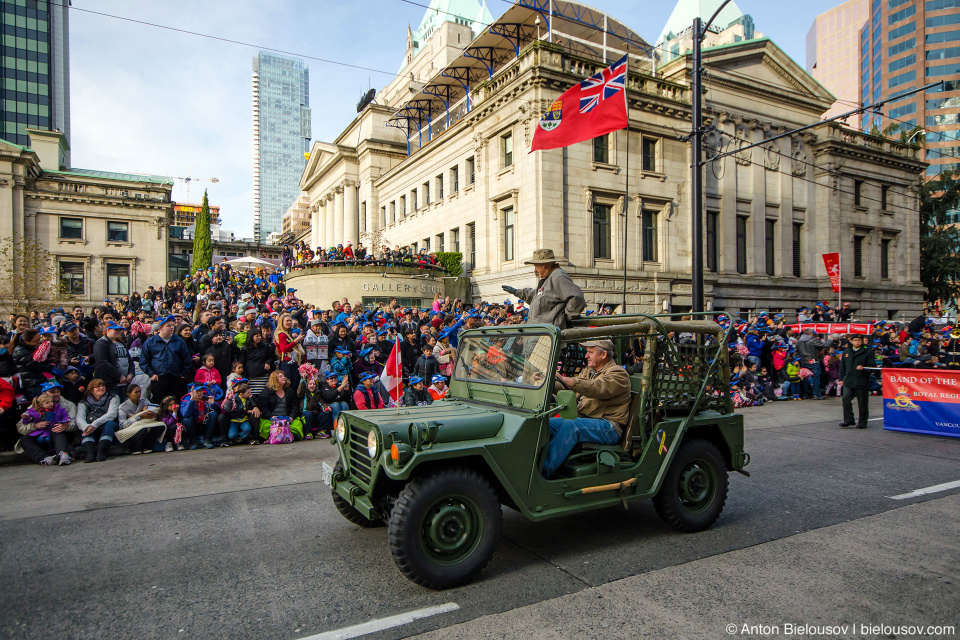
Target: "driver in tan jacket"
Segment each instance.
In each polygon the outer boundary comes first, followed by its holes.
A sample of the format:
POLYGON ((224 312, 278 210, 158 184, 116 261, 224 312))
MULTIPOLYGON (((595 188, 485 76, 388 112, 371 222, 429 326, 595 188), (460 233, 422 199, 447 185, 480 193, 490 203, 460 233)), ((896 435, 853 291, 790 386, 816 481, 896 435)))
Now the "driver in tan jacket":
POLYGON ((618 442, 630 419, 629 408, 631 399, 629 374, 613 360, 615 352, 612 340, 597 340, 581 343, 586 350, 587 366, 574 378, 557 375, 556 390, 566 387, 577 394, 578 417, 574 419, 550 418, 550 438, 543 470, 544 477, 549 478, 563 462, 577 443, 590 442, 612 445, 618 442))

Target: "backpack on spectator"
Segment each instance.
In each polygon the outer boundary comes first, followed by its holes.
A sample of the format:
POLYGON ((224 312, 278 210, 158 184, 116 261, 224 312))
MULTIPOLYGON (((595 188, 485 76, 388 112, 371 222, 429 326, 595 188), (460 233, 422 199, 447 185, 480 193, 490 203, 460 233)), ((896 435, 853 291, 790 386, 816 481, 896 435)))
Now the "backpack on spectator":
POLYGON ((287 417, 280 416, 271 418, 270 435, 266 442, 268 444, 283 444, 292 443, 294 439, 290 426, 292 421, 287 417))

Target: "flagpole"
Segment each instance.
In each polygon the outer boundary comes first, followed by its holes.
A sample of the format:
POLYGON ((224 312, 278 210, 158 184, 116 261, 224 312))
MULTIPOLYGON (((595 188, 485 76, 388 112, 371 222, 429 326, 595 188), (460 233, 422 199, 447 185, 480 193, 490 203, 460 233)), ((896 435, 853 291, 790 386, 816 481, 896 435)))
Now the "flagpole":
POLYGON ((626 118, 627 122, 626 131, 625 189, 625 193, 623 211, 623 280, 622 311, 623 315, 627 313, 627 292, 628 238, 629 207, 630 203, 629 182, 630 136, 629 105, 628 95, 629 85, 629 44, 627 46, 624 80, 624 97, 626 105, 626 118))
MULTIPOLYGON (((397 379, 400 381, 396 388, 402 390, 402 374, 401 353, 399 335, 398 333, 395 345, 397 356, 395 360, 396 364, 396 369, 397 379)), ((401 400, 399 392, 398 396, 395 400, 397 414, 399 416, 401 400)))
POLYGON ((842 306, 842 252, 838 252, 838 301, 837 314, 839 314, 841 310, 842 306))

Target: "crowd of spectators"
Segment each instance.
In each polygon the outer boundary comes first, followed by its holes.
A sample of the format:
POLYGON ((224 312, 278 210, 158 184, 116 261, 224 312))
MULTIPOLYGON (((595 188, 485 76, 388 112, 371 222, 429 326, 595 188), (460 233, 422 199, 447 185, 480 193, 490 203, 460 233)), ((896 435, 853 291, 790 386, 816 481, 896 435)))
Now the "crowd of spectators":
MULTIPOLYGON (((10 316, 8 324, 0 323, 0 449, 15 449, 36 463, 65 465, 78 458, 88 462, 107 460, 110 456, 328 438, 341 411, 429 404, 443 397, 457 357, 458 335, 462 329, 524 322, 528 309, 520 302, 470 304, 438 296, 427 308, 402 308, 395 300, 370 308, 342 299, 322 308, 297 298, 295 289, 284 286, 284 269, 242 272, 220 265, 158 288, 103 302, 88 313, 80 306, 10 316), (404 384, 402 398, 391 398, 380 377, 393 349, 399 352, 404 384)), ((731 393, 738 407, 774 400, 816 399, 839 393, 839 354, 846 345, 845 336, 815 334, 809 329, 796 331, 782 314, 759 313, 747 321, 719 318, 727 327, 731 321, 731 393)), ((960 368, 960 338, 954 337, 952 327, 933 324, 922 317, 910 323, 877 322, 866 340, 882 367, 960 368)), ((798 311, 800 322, 852 321, 856 312, 847 306, 835 313, 826 303, 798 311)), ((879 375, 873 374, 872 389, 879 390, 879 375)), ((690 336, 672 336, 681 343, 690 336)))
POLYGON ((357 265, 394 266, 404 266, 441 271, 445 271, 436 254, 422 247, 418 252, 412 247, 395 245, 393 249, 384 244, 379 251, 364 247, 360 241, 355 248, 349 240, 346 245, 339 244, 324 250, 320 246, 313 250, 303 242, 292 245, 284 245, 281 254, 281 265, 285 271, 328 266, 357 265))
POLYGON ((242 272, 221 265, 156 289, 104 301, 87 314, 81 306, 12 316, 0 330, 0 449, 15 448, 36 463, 64 465, 78 458, 91 462, 126 453, 135 454, 329 437, 339 412, 349 409, 366 410, 395 406, 428 404, 443 397, 456 354, 457 334, 465 327, 522 322, 525 308, 510 303, 471 305, 438 296, 427 309, 402 308, 396 300, 367 309, 342 299, 323 309, 300 300, 283 282, 283 270, 242 272), (391 399, 379 378, 394 346, 401 352, 403 396, 391 399))
MULTIPOLYGON (((841 372, 842 353, 850 344, 851 334, 845 332, 818 334, 815 327, 804 327, 804 323, 856 322, 856 311, 847 303, 836 311, 826 302, 798 310, 796 321, 788 322, 783 314, 761 312, 745 321, 735 321, 730 344, 731 372, 731 391, 736 407, 759 405, 776 400, 819 400, 831 396, 840 396, 842 387, 841 372)), ((871 330, 863 337, 863 346, 873 353, 877 368, 869 372, 869 389, 874 396, 882 391, 880 371, 884 367, 938 369, 960 369, 960 338, 955 337, 954 324, 920 316, 908 322, 880 321, 863 321, 871 330)), ((731 319, 721 319, 728 328, 731 319)))

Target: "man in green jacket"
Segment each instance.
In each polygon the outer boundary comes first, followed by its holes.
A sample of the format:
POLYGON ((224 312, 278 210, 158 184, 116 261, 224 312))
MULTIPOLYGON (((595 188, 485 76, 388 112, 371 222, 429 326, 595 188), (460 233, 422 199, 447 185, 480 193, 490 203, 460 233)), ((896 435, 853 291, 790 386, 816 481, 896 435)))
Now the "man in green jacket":
POLYGON ((842 390, 843 421, 840 425, 841 428, 850 428, 867 429, 869 416, 870 380, 871 375, 869 368, 878 366, 873 350, 863 347, 863 336, 851 334, 848 338, 851 346, 844 350, 840 362, 839 379, 842 390), (857 398, 859 411, 859 421, 854 424, 853 411, 853 397, 857 398))

